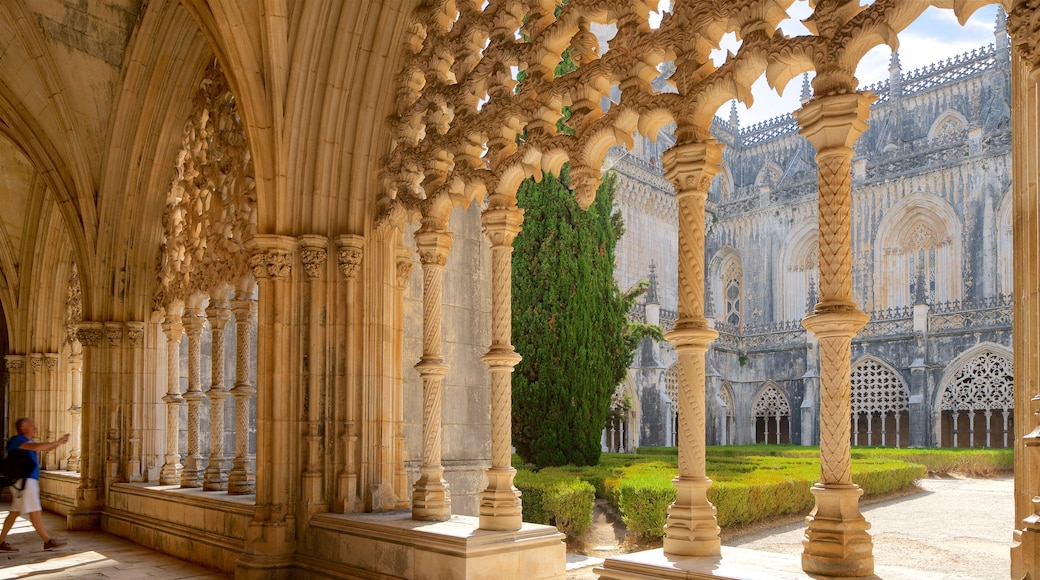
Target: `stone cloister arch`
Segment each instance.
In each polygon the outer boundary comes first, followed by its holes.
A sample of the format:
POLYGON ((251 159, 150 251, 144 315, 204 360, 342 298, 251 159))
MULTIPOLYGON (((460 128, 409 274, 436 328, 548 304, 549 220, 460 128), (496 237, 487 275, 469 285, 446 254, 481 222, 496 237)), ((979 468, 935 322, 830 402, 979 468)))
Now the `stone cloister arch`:
POLYGON ((907 384, 889 364, 873 357, 865 357, 853 363, 851 376, 852 436, 852 445, 875 445, 901 447, 909 444, 909 390, 907 384))
MULTIPOLYGON (((444 273, 455 239, 448 228, 455 208, 474 207, 491 247, 488 349, 481 362, 489 376, 486 423, 489 470, 471 529, 483 529, 522 574, 540 562, 559 562, 547 577, 562 575, 563 546, 550 530, 522 527, 509 455, 510 373, 518 358, 510 343, 510 247, 524 220, 514 197, 519 182, 571 163, 577 197, 589 204, 606 149, 675 122, 677 144, 664 154, 666 175, 676 189, 679 226, 679 313, 669 337, 678 354, 679 460, 676 503, 669 509, 663 552, 670 556, 729 556, 721 548, 704 466, 704 352, 716 335, 704 313, 704 229, 707 192, 722 156, 708 129, 719 106, 736 97, 748 103, 751 84, 761 76, 778 89, 803 72, 815 71, 814 95, 795 116, 816 151, 819 170, 818 301, 804 323, 820 344, 821 477, 807 530, 803 566, 809 573, 868 576, 873 568, 870 542, 849 471, 851 338, 867 320, 851 296, 850 197, 851 147, 866 126, 870 96, 851 74, 868 49, 889 43, 929 5, 954 9, 963 21, 984 2, 816 1, 807 25, 812 34, 790 38, 777 32, 791 1, 677 2, 656 30, 646 24, 655 2, 571 1, 555 15, 556 2, 450 0, 350 2, 118 1, 82 8, 116 41, 63 44, 33 2, 0 2, 0 149, 20 152, 32 169, 28 186, 3 183, 5 197, 41 216, 44 206, 61 219, 31 220, 36 230, 1 224, 17 262, 0 253, 1 292, 10 339, 8 373, 41 351, 30 322, 43 311, 39 335, 61 340, 67 281, 43 277, 44 264, 77 264, 83 316, 75 336, 83 351, 81 475, 46 478, 73 528, 103 527, 248 578, 310 574, 407 574, 348 557, 378 534, 350 510, 380 511, 411 504, 414 519, 440 521, 453 516, 442 451, 443 387, 452 354, 444 346, 444 273), (234 503, 189 490, 177 496, 131 486, 134 429, 127 406, 147 392, 166 392, 177 405, 170 376, 157 372, 171 354, 177 315, 198 325, 201 287, 222 300, 228 287, 190 286, 173 298, 156 300, 166 194, 194 96, 215 58, 234 97, 252 164, 256 208, 238 253, 257 282, 257 440, 255 499, 234 503), (404 466, 403 367, 404 293, 417 254, 422 285, 420 479, 411 486, 404 466), (708 56, 727 32, 743 41, 736 54, 716 68, 708 56), (657 93, 651 84, 663 62, 675 62, 674 93, 657 93), (591 22, 616 24, 618 32, 601 55, 589 28, 591 22), (202 511, 222 514, 235 533, 207 534, 202 511), (579 69, 557 79, 552 71, 568 48, 579 69), (622 96, 605 112, 598 104, 615 86, 622 96), (555 131, 566 106, 573 135, 555 131), (187 523, 173 527, 163 513, 183 511, 187 523), (414 249, 405 245, 408 224, 418 225, 414 249), (131 515, 120 507, 137 500, 144 512, 131 515), (527 73, 518 87, 510 68, 527 73)), ((1024 385, 1039 375, 1040 298, 1031 293, 1039 273, 1036 175, 1040 172, 1040 50, 1036 7, 1018 0, 1003 4, 1011 13, 1014 133, 1015 367, 1024 385)), ((1036 392, 1016 392, 1016 577, 1036 576, 1037 533, 1031 500, 1040 486, 1040 449, 1029 402, 1036 392)), ((383 514, 373 526, 415 548, 450 544, 432 532, 420 539, 403 533, 409 518, 383 514)), ((618 558, 603 564, 602 578, 660 577, 659 568, 618 558)), ((452 543, 453 567, 477 567, 474 553, 452 543)), ((198 412, 201 389, 190 389, 198 412)))
POLYGON ((791 413, 791 408, 787 398, 775 383, 767 382, 755 397, 752 412, 756 425, 755 443, 778 444, 790 443, 791 413))
POLYGON ((984 343, 967 350, 949 364, 940 382, 933 408, 935 413, 935 439, 942 447, 1008 447, 1014 442, 1014 378, 1013 355, 1005 346, 989 343, 984 343))

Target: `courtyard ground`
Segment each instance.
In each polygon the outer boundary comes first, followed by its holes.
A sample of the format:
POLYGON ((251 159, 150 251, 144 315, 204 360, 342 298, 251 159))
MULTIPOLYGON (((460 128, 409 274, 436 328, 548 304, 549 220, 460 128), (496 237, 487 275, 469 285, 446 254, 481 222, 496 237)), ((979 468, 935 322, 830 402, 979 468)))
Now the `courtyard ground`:
MULTIPOLYGON (((921 491, 864 505, 862 510, 871 526, 876 566, 918 570, 932 578, 955 580, 992 580, 1010 577, 1010 546, 1014 519, 1013 494, 1013 478, 1009 475, 990 479, 976 479, 957 477, 930 478, 920 482, 921 491)), ((802 517, 791 517, 737 531, 723 532, 724 545, 797 556, 801 553, 804 524, 802 517)), ((593 568, 600 558, 621 552, 624 546, 607 544, 610 537, 616 535, 606 515, 597 510, 597 523, 587 538, 589 558, 571 553, 567 580, 594 580, 593 568), (593 537, 596 543, 588 542, 593 537)))

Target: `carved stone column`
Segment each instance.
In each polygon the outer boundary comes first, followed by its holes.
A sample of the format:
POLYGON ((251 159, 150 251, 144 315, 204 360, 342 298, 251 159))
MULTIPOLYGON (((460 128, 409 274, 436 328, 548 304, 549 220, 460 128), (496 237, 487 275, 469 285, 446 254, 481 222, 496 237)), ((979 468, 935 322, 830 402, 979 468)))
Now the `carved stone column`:
POLYGON ((6 368, 9 375, 8 395, 7 397, 9 417, 12 421, 18 418, 25 416, 27 412, 25 407, 26 393, 26 355, 5 355, 5 362, 6 368))
POLYGON ((816 97, 795 113, 802 127, 801 132, 816 148, 819 171, 819 302, 803 322, 803 326, 814 334, 819 342, 820 362, 820 433, 821 479, 812 489, 817 504, 806 519, 808 527, 803 545, 802 565, 805 572, 833 576, 867 576, 873 573, 872 541, 867 531, 869 525, 859 511, 858 500, 863 491, 852 482, 850 453, 851 383, 851 340, 869 319, 852 300, 851 201, 851 161, 854 142, 865 129, 873 96, 861 92, 816 97))
POLYGON ((26 378, 26 393, 27 409, 24 416, 33 417, 37 425, 37 437, 41 440, 51 440, 51 428, 48 424, 45 414, 44 397, 44 392, 46 388, 43 367, 43 353, 30 353, 27 357, 29 363, 26 378))
POLYGON ((203 401, 205 397, 201 389, 201 339, 206 320, 204 313, 200 308, 187 308, 183 316, 182 321, 188 341, 188 386, 183 398, 187 402, 188 412, 187 441, 187 450, 182 471, 180 484, 182 488, 198 488, 203 486, 203 470, 200 438, 203 401))
POLYGON ((488 487, 481 493, 479 507, 479 528, 490 530, 519 530, 522 525, 522 506, 519 492, 513 484, 516 471, 511 465, 511 403, 512 391, 511 376, 515 366, 521 359, 511 344, 511 278, 513 242, 521 227, 524 212, 514 205, 490 206, 482 215, 483 228, 492 245, 492 342, 488 353, 482 358, 491 370, 491 467, 487 470, 488 487))
POLYGON ((145 335, 147 325, 143 322, 131 321, 125 323, 125 338, 122 355, 123 375, 126 379, 122 387, 119 407, 123 416, 123 437, 127 442, 124 452, 126 456, 122 481, 148 482, 147 465, 154 464, 153 455, 145 457, 145 443, 152 443, 150 414, 148 416, 149 405, 155 394, 151 380, 152 376, 150 371, 154 364, 152 356, 147 353, 145 335))
POLYGON ((1015 437, 1015 528, 1011 554, 1011 578, 1040 578, 1040 391, 1037 386, 1040 375, 1040 317, 1040 254, 1036 251, 1040 238, 1040 193, 1037 178, 1040 173, 1040 24, 1035 3, 1016 0, 1007 23, 1011 38, 1012 53, 1011 57, 1013 229, 1013 250, 1015 265, 1013 270, 1014 320, 1013 346, 1015 379, 1014 402, 1014 428, 1019 437, 1015 437))
POLYGON ((70 421, 69 457, 67 470, 71 472, 79 472, 81 467, 81 430, 82 408, 82 384, 83 356, 80 350, 74 349, 69 357, 68 364, 71 386, 71 404, 68 410, 70 421))
POLYGON ((323 455, 321 446, 322 392, 322 382, 326 376, 325 365, 325 319, 326 297, 325 286, 328 240, 325 236, 308 235, 299 237, 301 260, 308 284, 305 291, 309 293, 309 311, 307 315, 307 338, 308 352, 306 373, 307 381, 305 401, 306 422, 306 454, 303 478, 303 498, 310 514, 328 511, 323 501, 323 455))
POLYGON ((105 332, 104 324, 97 322, 82 322, 77 329, 77 338, 82 347, 84 386, 83 393, 81 474, 80 483, 67 518, 69 530, 86 530, 97 529, 100 524, 100 514, 104 501, 103 485, 106 450, 107 418, 104 414, 102 397, 104 376, 104 369, 102 352, 105 332))
POLYGON ((184 330, 181 320, 180 309, 168 311, 162 326, 167 340, 167 394, 162 398, 167 407, 166 434, 166 448, 163 465, 160 470, 159 480, 162 485, 175 485, 180 483, 182 466, 180 462, 179 441, 180 419, 180 407, 184 400, 180 392, 180 342, 184 330))
POLYGON ((294 302, 292 298, 292 273, 298 241, 293 237, 270 235, 255 235, 247 246, 251 254, 249 265, 259 287, 257 354, 257 395, 256 400, 257 422, 255 514, 247 529, 243 553, 237 562, 236 576, 264 578, 282 577, 291 565, 296 548, 296 513, 300 496, 300 464, 296 450, 299 444, 298 417, 299 369, 294 367, 291 353, 294 340, 294 302))
POLYGON ((235 455, 228 477, 228 493, 234 495, 251 494, 255 492, 255 476, 253 459, 249 453, 249 426, 250 404, 255 393, 250 377, 251 325, 257 311, 257 301, 251 298, 251 292, 245 292, 241 286, 236 292, 236 297, 231 303, 236 325, 236 374, 235 385, 230 392, 235 398, 235 455))
POLYGON ((357 303, 357 279, 364 254, 364 237, 356 235, 343 235, 336 238, 338 267, 344 279, 343 288, 344 295, 337 316, 344 328, 344 389, 337 394, 340 403, 338 411, 342 421, 340 428, 341 448, 343 455, 341 462, 342 467, 338 477, 336 499, 336 510, 344 514, 358 510, 361 502, 358 485, 358 427, 360 406, 359 401, 358 375, 360 371, 360 356, 356 334, 358 326, 355 314, 357 303))
POLYGON ((430 227, 425 223, 415 235, 415 239, 423 270, 423 357, 415 366, 422 379, 423 385, 422 442, 422 464, 418 481, 414 485, 412 496, 412 517, 417 520, 444 521, 451 517, 450 494, 447 483, 443 480, 441 411, 442 383, 448 369, 443 359, 442 320, 442 280, 443 272, 452 243, 452 236, 442 227, 430 227))
POLYGON ((106 322, 105 327, 106 341, 102 353, 104 380, 108 397, 106 408, 107 428, 105 432, 106 458, 106 469, 105 478, 106 486, 111 483, 125 481, 125 446, 122 420, 123 414, 123 382, 126 378, 122 371, 122 348, 125 329, 124 324, 119 322, 106 322))
POLYGON ((206 395, 210 402, 210 454, 204 476, 204 489, 208 491, 222 491, 228 489, 228 463, 224 448, 225 416, 226 400, 230 395, 224 381, 225 355, 225 329, 231 315, 226 298, 222 300, 214 300, 206 311, 212 332, 212 358, 211 386, 206 395))
POLYGON ((666 152, 663 158, 666 176, 675 186, 679 214, 678 219, 679 252, 678 269, 678 320, 666 337, 674 346, 678 357, 679 393, 678 407, 679 429, 677 435, 679 451, 679 474, 673 481, 677 491, 676 500, 668 509, 663 546, 665 554, 687 556, 711 556, 720 554, 721 546, 715 508, 707 499, 706 492, 711 482, 706 473, 706 447, 705 355, 709 345, 718 335, 704 316, 704 263, 705 207, 708 187, 721 162, 722 146, 713 140, 707 139, 675 146, 666 152))
MULTIPOLYGON (((43 373, 45 389, 44 394, 45 413, 49 426, 50 436, 48 440, 55 439, 64 433, 63 429, 67 429, 66 416, 61 410, 64 405, 60 401, 57 375, 59 355, 55 353, 45 353, 43 361, 43 373)), ((41 461, 41 466, 49 470, 59 470, 65 462, 63 458, 67 456, 68 449, 63 446, 45 454, 41 461)))

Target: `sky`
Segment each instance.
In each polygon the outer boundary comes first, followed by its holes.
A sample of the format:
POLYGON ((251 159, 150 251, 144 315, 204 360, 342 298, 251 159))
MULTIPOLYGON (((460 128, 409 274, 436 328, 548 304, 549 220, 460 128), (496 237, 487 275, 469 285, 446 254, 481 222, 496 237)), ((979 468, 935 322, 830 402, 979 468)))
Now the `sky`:
MULTIPOLYGON (((911 25, 899 34, 899 57, 904 74, 933 63, 938 62, 993 43, 997 6, 988 6, 977 10, 962 28, 951 10, 929 8, 911 25)), ((786 87, 782 99, 761 77, 752 88, 754 103, 750 109, 738 102, 737 107, 739 121, 742 128, 794 111, 798 108, 801 89, 801 79, 795 79, 786 87)), ((867 54, 862 60, 855 74, 862 87, 888 78, 891 49, 880 45, 867 54)), ((793 18, 781 23, 781 29, 789 36, 809 34, 800 21, 812 14, 807 0, 797 0, 788 12, 793 18)), ((713 54, 717 65, 724 61, 727 51, 735 51, 739 44, 731 33, 724 38, 720 49, 713 54)), ((717 115, 728 119, 730 109, 728 103, 717 115)), ((671 3, 667 0, 660 4, 665 11, 671 3)))

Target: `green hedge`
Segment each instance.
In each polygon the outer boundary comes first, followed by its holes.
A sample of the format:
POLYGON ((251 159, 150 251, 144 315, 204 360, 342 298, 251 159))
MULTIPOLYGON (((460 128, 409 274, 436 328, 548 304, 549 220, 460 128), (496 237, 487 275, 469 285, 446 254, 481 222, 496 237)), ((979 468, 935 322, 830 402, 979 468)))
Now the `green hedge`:
MULTIPOLYGON (((630 532, 643 541, 662 536, 667 507, 676 499, 673 479, 677 474, 677 448, 641 448, 637 454, 603 454, 599 465, 590 467, 563 466, 533 473, 518 465, 517 487, 524 492, 524 517, 526 521, 555 524, 571 537, 580 536, 589 526, 594 496, 604 498, 619 511, 630 532)), ((807 513, 815 503, 810 489, 820 477, 819 452, 815 447, 750 445, 708 448, 706 467, 713 484, 707 489, 708 499, 716 506, 719 526, 743 524, 793 513, 807 513)), ((906 449, 856 447, 852 453, 852 476, 868 498, 911 486, 929 472, 940 473, 958 472, 973 475, 984 475, 1013 468, 1013 451, 1008 449, 906 449)))
POLYGON ((595 499, 595 487, 573 475, 554 468, 546 468, 536 473, 523 469, 518 470, 515 480, 515 486, 522 491, 523 519, 528 522, 554 525, 571 539, 584 535, 591 523, 592 511, 595 499))

